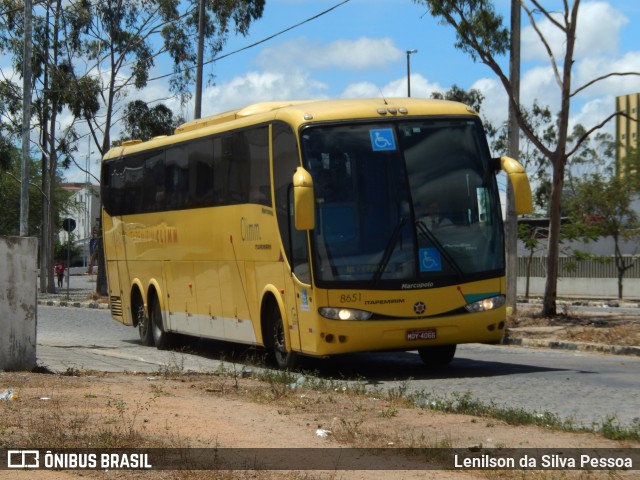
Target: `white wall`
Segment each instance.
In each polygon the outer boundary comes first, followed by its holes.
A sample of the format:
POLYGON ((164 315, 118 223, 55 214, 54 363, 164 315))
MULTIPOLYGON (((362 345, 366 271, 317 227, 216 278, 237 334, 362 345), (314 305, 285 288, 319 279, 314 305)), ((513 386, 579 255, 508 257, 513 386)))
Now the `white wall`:
MULTIPOLYGON (((558 297, 573 297, 599 299, 618 299, 617 279, 609 278, 599 278, 595 279, 585 278, 559 278, 557 285, 557 293, 558 297)), ((640 299, 640 279, 634 278, 625 278, 623 282, 623 300, 631 301, 640 299)), ((541 277, 530 277, 529 294, 532 297, 539 297, 544 295, 544 292, 546 279, 541 277)), ((526 277, 518 277, 517 292, 519 296, 524 296, 526 289, 526 277)))

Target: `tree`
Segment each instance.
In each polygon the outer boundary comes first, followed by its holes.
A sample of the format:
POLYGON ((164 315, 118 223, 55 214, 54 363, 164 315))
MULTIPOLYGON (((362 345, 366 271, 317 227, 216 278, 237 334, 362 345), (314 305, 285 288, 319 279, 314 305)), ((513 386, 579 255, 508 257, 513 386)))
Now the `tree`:
POLYGON ((635 147, 630 150, 621 160, 619 168, 618 175, 628 177, 631 187, 636 193, 640 193, 640 148, 635 147))
POLYGON ((583 90, 607 78, 623 75, 640 75, 640 72, 614 72, 604 73, 576 88, 572 86, 572 71, 575 59, 574 50, 580 0, 566 1, 561 4, 560 11, 551 10, 538 0, 521 0, 521 5, 540 41, 546 49, 554 76, 560 92, 560 110, 556 116, 557 140, 554 146, 548 147, 539 135, 526 122, 521 105, 515 101, 514 90, 508 75, 497 60, 509 50, 509 31, 503 24, 502 16, 498 15, 489 0, 413 0, 417 3, 426 5, 432 15, 455 28, 457 37, 456 47, 469 54, 474 61, 480 61, 489 67, 498 78, 507 93, 520 129, 550 163, 552 171, 551 177, 549 237, 547 264, 547 276, 542 310, 542 314, 548 316, 556 315, 557 284, 562 200, 567 162, 587 138, 617 115, 627 115, 622 112, 614 112, 600 123, 591 127, 569 148, 568 143, 570 110, 572 98, 583 90), (561 34, 564 51, 556 56, 549 39, 544 34, 539 24, 540 19, 545 20, 561 34))
MULTIPOLYGON (((533 204, 542 215, 548 215, 551 182, 549 172, 548 164, 541 153, 523 133, 519 130, 519 151, 518 160, 523 166, 532 180, 533 204)), ((535 99, 531 109, 522 107, 523 118, 531 130, 536 132, 546 145, 553 145, 557 137, 556 127, 553 116, 549 108, 541 106, 535 99)), ((509 134, 507 122, 498 132, 492 143, 492 149, 500 155, 507 155, 509 144, 508 134, 509 134)))
POLYGON ((618 298, 623 299, 623 279, 626 271, 633 267, 638 258, 631 259, 622 255, 620 244, 622 240, 640 239, 640 220, 637 213, 631 208, 631 201, 633 196, 629 178, 616 176, 607 178, 600 174, 596 173, 587 176, 583 179, 576 182, 574 194, 568 201, 569 210, 577 234, 586 240, 606 236, 612 237, 614 244, 614 262, 617 270, 618 286, 618 298))
MULTIPOLYGON (((433 92, 430 97, 436 99, 441 99, 460 102, 472 108, 480 115, 482 104, 485 98, 481 91, 473 88, 467 91, 455 84, 445 93, 437 92, 433 92)), ((482 120, 486 132, 489 137, 494 137, 496 134, 496 129, 487 119, 483 117, 482 120)))
MULTIPOLYGON (((52 258, 54 231, 56 186, 60 167, 69 166, 75 147, 76 134, 73 127, 74 119, 64 128, 60 127, 59 117, 72 99, 67 88, 71 81, 72 61, 78 52, 72 42, 65 42, 66 36, 64 31, 68 18, 68 10, 62 4, 62 0, 50 1, 40 2, 36 7, 39 13, 33 16, 33 37, 32 80, 33 100, 31 113, 37 121, 30 123, 39 131, 37 144, 41 159, 40 178, 41 184, 40 189, 41 219, 39 231, 40 235, 40 291, 55 291, 52 267, 52 258)), ((1 2, 7 11, 6 22, 0 30, 0 50, 10 54, 15 70, 21 72, 23 60, 23 8, 16 8, 10 0, 1 2)), ((15 95, 15 101, 22 103, 21 93, 15 95)))
MULTIPOLYGON (((68 35, 71 44, 80 45, 85 53, 83 58, 87 66, 84 72, 76 74, 68 89, 76 102, 71 105, 73 113, 83 117, 89 127, 91 137, 102 157, 111 146, 111 131, 114 125, 116 110, 131 89, 142 89, 148 83, 150 70, 159 55, 170 55, 175 70, 170 80, 172 92, 186 101, 189 97, 189 87, 192 81, 195 62, 198 31, 199 0, 180 2, 173 0, 162 0, 155 2, 141 0, 98 2, 80 0, 73 4, 75 14, 68 35)), ((252 21, 261 17, 265 0, 225 0, 205 2, 203 38, 208 42, 207 50, 212 56, 221 51, 232 27, 236 33, 246 34, 252 21)), ((107 295, 105 267, 99 263, 97 286, 98 293, 107 295)), ((98 261, 103 258, 100 233, 98 239, 98 261)))
MULTIPOLYGON (((32 64, 33 75, 35 127, 40 130, 38 145, 42 158, 43 219, 41 223, 41 289, 45 288, 43 281, 55 286, 50 270, 53 234, 51 202, 58 168, 75 161, 73 157, 78 139, 74 126, 81 119, 87 123, 91 138, 101 156, 111 147, 111 133, 119 106, 130 90, 143 88, 149 82, 149 71, 158 55, 168 55, 175 66, 171 81, 173 93, 188 97, 196 55, 193 39, 197 36, 199 0, 180 2, 173 0, 148 1, 144 0, 93 2, 86 0, 45 0, 34 5, 34 52, 32 64), (59 117, 62 112, 71 114, 72 120, 61 131, 59 117)), ((247 34, 250 23, 262 15, 264 0, 210 0, 206 2, 203 36, 208 42, 208 51, 213 55, 220 51, 232 29, 238 33, 247 34)), ((16 71, 22 72, 23 34, 23 11, 14 0, 0 0, 4 18, 0 26, 0 51, 10 55, 16 71)), ((6 98, 21 102, 20 90, 7 85, 11 95, 5 95, 5 82, 3 82, 0 103, 1 111, 6 98)), ((97 290, 106 295, 106 279, 99 274, 97 290)), ((0 161, 4 158, 0 147, 0 161)), ((0 138, 5 138, 0 128, 0 138)))
POLYGON ((531 268, 535 252, 539 250, 539 238, 545 234, 542 227, 527 224, 518 224, 518 237, 523 243, 528 252, 525 275, 526 280, 525 291, 525 298, 529 299, 531 268))
POLYGON ((150 108, 146 102, 140 100, 136 100, 126 105, 124 116, 124 127, 119 142, 134 139, 148 140, 156 136, 165 135, 171 135, 175 130, 184 120, 180 117, 174 117, 173 112, 162 103, 150 108))

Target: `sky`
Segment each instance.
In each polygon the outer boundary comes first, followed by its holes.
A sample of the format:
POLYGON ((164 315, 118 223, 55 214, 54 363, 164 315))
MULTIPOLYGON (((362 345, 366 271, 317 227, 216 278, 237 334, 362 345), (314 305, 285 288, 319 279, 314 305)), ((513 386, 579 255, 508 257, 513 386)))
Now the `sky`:
MULTIPOLYGON (((411 97, 428 97, 435 91, 445 92, 454 84, 465 89, 476 88, 485 95, 481 113, 495 125, 501 125, 507 118, 507 98, 502 86, 488 66, 474 62, 469 55, 455 48, 455 34, 452 27, 440 24, 429 13, 426 7, 409 0, 351 0, 341 4, 343 0, 267 0, 262 18, 251 24, 247 37, 231 35, 221 55, 241 49, 295 25, 339 4, 330 12, 265 42, 206 65, 204 71, 207 78, 203 95, 202 115, 207 116, 261 101, 354 97, 407 96, 407 50, 418 50, 410 56, 411 97)), ((640 71, 640 3, 636 0, 583 1, 580 8, 573 86, 578 86, 604 73, 614 71, 640 71)), ((527 107, 535 100, 556 112, 559 107, 560 91, 554 79, 546 52, 523 12, 522 40, 521 101, 527 107)), ((572 123, 581 123, 588 128, 598 123, 613 111, 615 96, 640 92, 640 76, 625 76, 600 82, 576 96, 572 104, 572 123)), ((193 118, 193 103, 181 107, 177 99, 167 98, 168 82, 167 78, 153 81, 141 92, 132 92, 128 100, 141 99, 152 103, 160 101, 188 120, 193 118)), ((562 39, 547 20, 538 23, 558 55, 562 50, 562 39)), ((496 10, 503 16, 505 24, 509 24, 510 0, 494 0, 496 10)), ((73 168, 65 173, 68 181, 84 181, 85 175, 73 168)), ((164 75, 172 69, 169 64, 157 64, 150 77, 164 75)), ((543 0, 543 4, 561 10, 563 2, 557 0, 543 0)), ((97 174, 99 160, 91 153, 92 172, 97 174)), ((86 158, 87 146, 82 144, 77 158, 86 158)), ((504 70, 508 74, 508 57, 500 60, 504 70)), ((610 122, 606 130, 613 134, 614 123, 610 122)))

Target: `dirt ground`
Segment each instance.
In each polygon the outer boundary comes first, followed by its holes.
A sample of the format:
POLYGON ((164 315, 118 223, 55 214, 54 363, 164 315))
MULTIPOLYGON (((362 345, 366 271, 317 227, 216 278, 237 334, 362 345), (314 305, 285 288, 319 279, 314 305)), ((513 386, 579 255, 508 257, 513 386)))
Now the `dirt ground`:
POLYGON ((586 312, 575 310, 570 307, 559 307, 559 315, 552 318, 544 318, 539 315, 540 307, 531 306, 529 307, 520 307, 517 315, 510 317, 507 322, 508 335, 523 338, 547 339, 576 342, 623 346, 640 346, 640 316, 617 314, 610 311, 596 312, 586 312))
MULTIPOLYGON (((640 447, 639 442, 613 441, 592 433, 571 433, 535 426, 511 426, 497 419, 445 413, 412 405, 400 395, 360 390, 336 384, 294 387, 277 373, 267 378, 245 378, 233 373, 194 374, 166 369, 153 375, 68 372, 65 376, 42 373, 0 372, 0 392, 11 387, 16 394, 14 400, 0 400, 0 448, 253 448, 421 448, 599 448, 640 447)), ((408 460, 399 457, 391 470, 270 471, 258 470, 214 471, 164 471, 144 472, 105 470, 77 471, 72 470, 27 472, 0 470, 0 479, 31 478, 58 480, 85 478, 183 478, 224 479, 229 478, 352 479, 485 478, 492 479, 637 478, 637 472, 485 471, 402 470, 408 460)), ((510 328, 523 329, 518 335, 545 335, 588 342, 625 342, 640 346, 640 324, 637 318, 588 315, 565 315, 552 320, 537 318, 532 312, 523 311, 509 321, 510 328)))
MULTIPOLYGON (((53 448, 323 448, 342 447, 475 448, 510 447, 541 448, 640 447, 639 443, 611 441, 595 434, 562 432, 531 426, 511 426, 495 419, 443 413, 409 405, 406 400, 340 389, 316 390, 292 387, 284 383, 213 374, 140 375, 130 374, 83 374, 75 376, 28 373, 0 373, 0 384, 13 386, 17 399, 0 402, 0 448, 53 448)), ((25 478, 65 479, 82 477, 97 478, 381 478, 612 478, 607 472, 591 472, 585 477, 578 471, 559 477, 557 472, 544 472, 536 476, 531 472, 488 472, 402 471, 403 462, 399 459, 395 471, 273 472, 204 472, 155 472, 151 475, 133 472, 78 471, 44 472, 22 472, 25 478)), ((17 478, 15 471, 0 471, 0 478, 17 478)), ((628 472, 616 474, 613 478, 634 478, 628 472)))

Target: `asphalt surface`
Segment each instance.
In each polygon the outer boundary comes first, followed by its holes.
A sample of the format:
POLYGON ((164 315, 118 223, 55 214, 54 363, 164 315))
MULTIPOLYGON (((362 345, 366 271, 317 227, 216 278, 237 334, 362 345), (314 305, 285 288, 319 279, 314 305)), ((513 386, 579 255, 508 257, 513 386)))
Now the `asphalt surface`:
MULTIPOLYGON (((445 397, 456 392, 470 392, 488 402, 511 405, 516 404, 530 411, 550 411, 564 418, 571 418, 586 425, 611 416, 626 426, 637 421, 640 398, 637 387, 637 372, 640 367, 640 346, 623 349, 614 345, 594 345, 519 337, 517 329, 508 336, 508 342, 525 348, 507 346, 503 348, 477 344, 461 345, 455 358, 446 372, 429 371, 414 352, 355 354, 341 358, 318 360, 304 368, 326 378, 355 378, 367 378, 368 385, 384 388, 409 388, 417 391, 424 390, 445 397), (597 351, 613 355, 592 355, 583 352, 597 351)), ((242 376, 250 376, 261 368, 251 357, 265 353, 260 349, 210 340, 189 339, 177 349, 164 351, 140 345, 137 329, 113 321, 105 300, 94 300, 95 276, 72 276, 68 296, 66 287, 56 294, 39 294, 37 353, 38 365, 49 371, 72 374, 76 371, 115 372, 143 372, 151 378, 172 370, 176 371, 211 372, 221 369, 235 371, 242 376)), ((596 302, 583 307, 607 311, 621 309, 596 302)), ((632 303, 624 306, 640 315, 640 311, 632 303)))
MULTIPOLYGON (((104 309, 109 310, 105 299, 93 299, 96 286, 96 274, 93 275, 72 275, 68 286, 65 280, 64 286, 56 294, 38 293, 38 304, 43 305, 65 307, 104 309)), ((553 339, 528 338, 528 336, 520 336, 518 329, 510 331, 504 340, 505 344, 518 346, 604 353, 618 355, 627 355, 640 356, 640 346, 624 346, 576 342, 553 339)), ((557 299, 558 309, 567 308, 576 311, 594 311, 605 314, 610 313, 615 313, 640 316, 640 301, 636 300, 620 302, 614 299, 557 299)), ((521 305, 530 305, 540 303, 540 299, 532 299, 521 305)), ((527 327, 527 330, 543 329, 549 327, 527 327)), ((130 331, 134 330, 129 327, 125 327, 130 331)))

